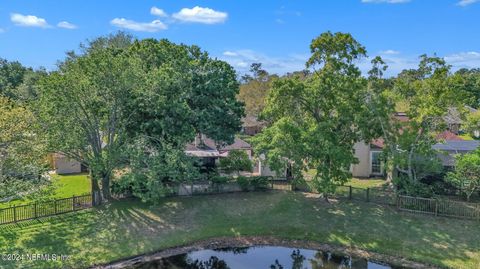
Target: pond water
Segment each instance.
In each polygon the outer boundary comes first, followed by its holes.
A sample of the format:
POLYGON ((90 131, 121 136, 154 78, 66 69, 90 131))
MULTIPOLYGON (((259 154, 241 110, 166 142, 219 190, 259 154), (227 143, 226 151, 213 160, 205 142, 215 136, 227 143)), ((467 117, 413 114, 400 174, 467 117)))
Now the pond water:
POLYGON ((399 267, 394 267, 376 262, 372 262, 365 259, 333 255, 331 253, 314 250, 280 247, 247 247, 243 248, 230 248, 211 250, 202 250, 174 256, 151 262, 145 263, 134 268, 139 269, 177 269, 181 268, 192 269, 295 269, 318 269, 322 268, 333 269, 399 269, 399 267))

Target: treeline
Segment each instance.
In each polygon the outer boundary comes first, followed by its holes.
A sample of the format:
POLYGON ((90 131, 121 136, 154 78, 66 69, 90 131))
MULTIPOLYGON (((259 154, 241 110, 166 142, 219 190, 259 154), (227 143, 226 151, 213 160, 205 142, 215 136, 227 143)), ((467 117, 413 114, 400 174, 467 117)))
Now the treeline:
MULTIPOLYGON (((316 171, 313 183, 318 192, 332 193, 336 185, 346 182, 350 176, 350 166, 358 162, 353 149, 355 143, 381 138, 385 141, 384 156, 389 170, 398 174, 397 185, 412 190, 421 189, 421 179, 440 167, 432 147, 435 134, 446 128, 442 119, 452 107, 464 112, 464 104, 476 108, 480 107, 480 73, 479 69, 453 71, 441 57, 422 55, 418 68, 403 71, 395 77, 385 77, 386 63, 379 57, 373 58, 368 76, 362 76, 357 64, 367 57, 367 49, 348 33, 323 33, 310 44, 311 56, 306 63, 306 70, 280 77, 269 73, 258 63, 252 65, 251 73, 238 80, 235 71, 228 63, 212 58, 198 47, 152 39, 139 40, 121 32, 81 44, 79 50, 70 52, 54 71, 32 70, 16 62, 0 61, 0 197, 42 184, 42 176, 47 168, 46 153, 57 152, 79 161, 90 170, 94 194, 100 200, 109 199, 113 177, 116 189, 126 190, 143 199, 153 201, 166 194, 170 183, 197 178, 199 172, 192 159, 184 154, 185 145, 201 133, 221 143, 231 143, 241 127, 241 119, 246 115, 259 118, 267 124, 266 130, 252 139, 257 154, 264 156, 272 169, 281 170, 291 166, 293 177, 301 181, 306 171, 316 171), (406 113, 409 121, 396 121, 393 116, 397 110, 406 113)), ((469 119, 473 130, 479 126, 478 116, 469 119)))

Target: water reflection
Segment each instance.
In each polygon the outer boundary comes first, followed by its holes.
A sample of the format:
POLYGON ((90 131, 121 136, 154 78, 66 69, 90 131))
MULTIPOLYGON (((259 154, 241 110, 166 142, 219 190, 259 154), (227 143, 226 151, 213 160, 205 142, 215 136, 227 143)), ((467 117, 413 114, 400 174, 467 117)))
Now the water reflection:
POLYGON ((304 249, 296 249, 281 247, 253 247, 249 248, 228 248, 212 250, 203 250, 174 256, 136 266, 135 269, 178 269, 182 268, 189 269, 252 269, 256 268, 265 269, 363 269, 399 269, 398 267, 394 267, 387 265, 369 261, 365 259, 352 258, 348 256, 338 255, 333 255, 328 252, 304 249))

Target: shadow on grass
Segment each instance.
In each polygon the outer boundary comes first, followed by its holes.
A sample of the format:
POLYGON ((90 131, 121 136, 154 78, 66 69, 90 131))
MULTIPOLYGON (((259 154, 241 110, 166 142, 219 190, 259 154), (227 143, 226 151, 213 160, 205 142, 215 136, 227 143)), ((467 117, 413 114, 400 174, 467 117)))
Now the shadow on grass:
MULTIPOLYGON (((328 203, 314 196, 307 197, 300 193, 282 192, 268 192, 264 193, 242 193, 211 196, 165 198, 159 206, 146 205, 135 200, 114 201, 110 204, 93 209, 54 217, 8 225, 0 226, 0 253, 10 250, 25 252, 69 254, 71 258, 62 265, 78 267, 102 263, 201 239, 218 236, 263 235, 271 235, 289 239, 309 240, 339 245, 359 247, 368 250, 446 266, 453 266, 451 261, 463 261, 468 264, 480 261, 480 232, 478 222, 400 213, 391 208, 363 202, 335 201, 328 203)), ((34 264, 45 268, 51 267, 51 263, 34 264)))

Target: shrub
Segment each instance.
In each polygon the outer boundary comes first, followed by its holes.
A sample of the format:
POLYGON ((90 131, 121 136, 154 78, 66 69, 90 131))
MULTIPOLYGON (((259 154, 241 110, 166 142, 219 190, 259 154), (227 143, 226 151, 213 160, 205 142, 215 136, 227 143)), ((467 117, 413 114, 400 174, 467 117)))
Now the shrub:
POLYGON ((229 177, 216 175, 216 176, 211 177, 210 180, 212 184, 223 184, 229 182, 231 178, 229 177))
POLYGON ((250 186, 250 183, 248 178, 243 176, 240 176, 236 178, 236 180, 238 184, 243 191, 248 191, 250 186))
POLYGON ((475 152, 467 154, 457 156, 455 162, 455 172, 451 172, 447 174, 447 181, 452 184, 460 190, 465 196, 468 202, 471 196, 476 190, 480 189, 480 150, 475 151, 475 152))
POLYGON ((219 168, 223 170, 224 172, 229 174, 234 172, 238 175, 240 171, 246 171, 251 172, 253 169, 253 164, 248 155, 245 151, 239 150, 231 150, 226 158, 221 158, 219 164, 219 168))
POLYGON ((263 190, 268 188, 269 182, 269 177, 263 176, 255 176, 250 179, 250 185, 256 190, 263 190))
POLYGON ((400 176, 396 178, 395 178, 393 182, 394 184, 397 188, 399 194, 402 194, 411 196, 424 197, 428 198, 434 196, 433 187, 423 183, 419 182, 413 182, 408 179, 408 177, 404 176, 400 176))

